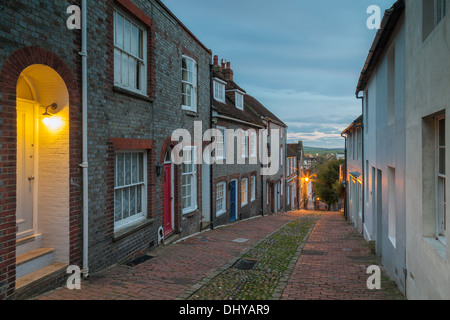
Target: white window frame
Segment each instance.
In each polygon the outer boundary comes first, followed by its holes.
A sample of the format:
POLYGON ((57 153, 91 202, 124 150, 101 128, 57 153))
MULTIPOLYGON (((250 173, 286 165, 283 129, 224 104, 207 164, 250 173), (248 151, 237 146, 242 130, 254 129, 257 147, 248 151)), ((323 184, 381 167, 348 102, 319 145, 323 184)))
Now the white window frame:
POLYGON ((242 158, 249 158, 249 135, 248 131, 243 131, 243 133, 241 137, 241 154, 242 158))
MULTIPOLYGON (((440 145, 440 121, 444 119, 444 126, 446 119, 445 115, 436 117, 435 123, 436 133, 435 145, 436 151, 436 193, 436 238, 445 245, 446 243, 446 179, 446 162, 444 157, 444 173, 440 173, 440 152, 443 151, 445 156, 446 148, 446 140, 444 145, 440 145)), ((444 135, 446 135, 446 125, 444 131, 444 135)))
POLYGON ((227 190, 226 186, 227 186, 226 182, 221 182, 216 185, 216 203, 215 201, 216 209, 216 217, 220 216, 227 212, 226 203, 227 194, 227 190), (218 207, 219 203, 222 208, 218 210, 218 207), (220 188, 222 188, 221 192, 220 188))
POLYGON ((115 162, 114 175, 115 179, 114 190, 114 230, 117 231, 127 227, 131 225, 136 224, 146 219, 147 213, 147 192, 148 188, 147 175, 147 154, 146 150, 117 150, 115 154, 115 162), (141 198, 141 203, 140 207, 142 211, 116 221, 118 198, 118 193, 121 193, 120 200, 122 215, 123 213, 123 193, 126 189, 128 193, 128 212, 131 213, 131 191, 134 187, 136 191, 135 198, 135 209, 138 210, 138 201, 139 199, 138 194, 140 188, 141 198), (118 166, 119 164, 118 157, 123 154, 124 155, 122 171, 123 175, 123 183, 119 183, 119 170, 118 166), (131 164, 129 181, 127 181, 125 165, 126 165, 126 161, 125 156, 130 153, 130 166, 131 164), (134 163, 133 154, 138 154, 137 162, 137 166, 135 170, 133 168, 134 163), (139 155, 142 155, 142 168, 139 160, 139 155), (133 180, 134 173, 138 175, 137 179, 133 180), (138 176, 142 173, 142 177, 138 176))
POLYGON ((266 204, 269 205, 270 195, 270 186, 269 182, 266 182, 266 204))
POLYGON ((196 153, 196 148, 192 146, 187 147, 183 148, 183 162, 181 165, 181 205, 183 214, 188 214, 198 209, 197 202, 197 176, 196 153), (183 197, 183 176, 190 177, 192 178, 190 185, 186 184, 185 186, 190 186, 190 191, 191 205, 184 208, 183 199, 189 197, 183 197), (184 173, 185 163, 192 164, 192 170, 184 173), (186 157, 186 153, 190 153, 190 157, 186 157))
POLYGON ((114 63, 114 86, 139 94, 146 95, 147 93, 147 32, 145 27, 140 23, 121 10, 115 8, 114 11, 114 63), (121 16, 124 22, 127 21, 130 25, 129 36, 125 37, 125 23, 123 23, 123 32, 122 30, 123 39, 122 44, 118 42, 118 34, 117 17, 121 16), (133 35, 133 27, 137 29, 139 41, 143 42, 138 44, 133 53, 132 43, 133 35), (132 62, 138 63, 134 67, 139 69, 139 75, 135 75, 135 79, 132 78, 129 67, 132 62), (127 81, 123 80, 124 73, 123 66, 124 59, 127 59, 128 64, 127 68, 128 77, 127 81), (125 41, 129 38, 130 48, 125 48, 125 41), (120 62, 117 60, 119 53, 121 58, 120 62), (142 37, 140 37, 140 32, 142 32, 142 37), (118 71, 118 70, 120 66, 120 75, 118 71), (132 81, 136 81, 136 83, 131 83, 132 81))
POLYGON ((248 190, 249 192, 248 183, 248 178, 242 178, 241 181, 241 188, 240 192, 241 198, 241 207, 243 207, 247 205, 248 203, 248 190), (244 187, 245 185, 245 189, 244 187))
POLYGON ((186 59, 187 65, 187 69, 182 68, 182 110, 188 111, 197 112, 197 62, 192 58, 183 54, 182 61, 186 59), (191 88, 190 102, 191 106, 184 104, 184 97, 189 95, 183 91, 184 86, 190 86, 191 88), (183 72, 192 73, 192 82, 183 79, 183 72), (192 66, 192 70, 189 69, 190 64, 192 66))
POLYGON ((250 131, 251 140, 250 147, 250 156, 253 158, 257 156, 257 133, 254 131, 250 131))
POLYGON ((251 176, 250 187, 251 198, 251 202, 255 201, 256 199, 256 178, 255 176, 251 176))
POLYGON ((222 160, 226 159, 227 147, 227 129, 226 127, 216 126, 216 130, 218 130, 222 133, 223 137, 222 136, 223 141, 217 140, 216 141, 216 159, 218 160, 222 160), (218 151, 221 150, 221 153, 218 151))
POLYGON ((244 94, 238 91, 235 91, 235 102, 236 108, 241 109, 239 110, 244 110, 244 94))
POLYGON ((222 103, 225 103, 225 90, 226 82, 220 79, 216 78, 215 77, 213 81, 214 91, 214 99, 222 103))

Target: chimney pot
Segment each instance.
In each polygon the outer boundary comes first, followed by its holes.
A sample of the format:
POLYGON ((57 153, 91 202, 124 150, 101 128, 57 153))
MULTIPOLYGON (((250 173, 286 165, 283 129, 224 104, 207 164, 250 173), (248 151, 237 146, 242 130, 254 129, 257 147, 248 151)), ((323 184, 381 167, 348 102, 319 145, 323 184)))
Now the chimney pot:
POLYGON ((216 54, 214 57, 214 65, 217 66, 218 64, 218 57, 216 54))
POLYGON ((227 62, 226 68, 229 69, 231 68, 231 63, 229 62, 227 62))

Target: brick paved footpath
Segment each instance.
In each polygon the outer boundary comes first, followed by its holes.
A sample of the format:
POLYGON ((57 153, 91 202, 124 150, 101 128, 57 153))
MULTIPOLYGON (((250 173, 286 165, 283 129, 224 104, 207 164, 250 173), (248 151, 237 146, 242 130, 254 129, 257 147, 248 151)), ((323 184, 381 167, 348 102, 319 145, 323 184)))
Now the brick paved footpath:
MULTIPOLYGON (((206 283, 205 279, 213 279, 215 275, 232 265, 247 251, 291 221, 311 212, 306 210, 255 218, 210 231, 204 232, 174 244, 160 247, 150 254, 155 257, 134 267, 119 264, 92 276, 87 280, 81 281, 81 290, 70 290, 64 287, 38 297, 39 300, 173 300, 186 298, 186 293, 194 291, 206 283), (245 242, 233 242, 240 238, 249 239, 245 242)), ((292 263, 292 274, 282 283, 279 298, 287 300, 318 299, 392 299, 403 298, 391 283, 385 279, 382 284, 382 290, 371 291, 366 288, 367 275, 366 270, 369 265, 380 262, 378 258, 370 254, 367 245, 360 235, 345 221, 341 213, 317 212, 322 217, 316 224, 308 239, 298 260, 292 263)))

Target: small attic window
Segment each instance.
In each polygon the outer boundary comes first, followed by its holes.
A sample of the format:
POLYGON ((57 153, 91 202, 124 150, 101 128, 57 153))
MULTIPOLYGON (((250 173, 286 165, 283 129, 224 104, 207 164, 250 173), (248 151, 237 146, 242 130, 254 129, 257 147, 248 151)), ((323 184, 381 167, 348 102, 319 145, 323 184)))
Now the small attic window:
POLYGON ((214 99, 220 102, 225 103, 225 82, 219 79, 214 79, 214 99))
POLYGON ((241 110, 244 110, 244 96, 243 94, 236 91, 235 95, 235 99, 236 107, 241 110))

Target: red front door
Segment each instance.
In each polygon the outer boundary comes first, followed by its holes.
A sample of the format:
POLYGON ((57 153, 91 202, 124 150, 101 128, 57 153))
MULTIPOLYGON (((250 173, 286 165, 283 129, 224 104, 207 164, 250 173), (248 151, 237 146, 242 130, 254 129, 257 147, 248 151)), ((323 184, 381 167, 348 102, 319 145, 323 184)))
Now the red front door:
POLYGON ((169 234, 173 231, 172 210, 172 175, 171 164, 165 164, 164 169, 165 178, 164 189, 164 225, 165 235, 169 234))

